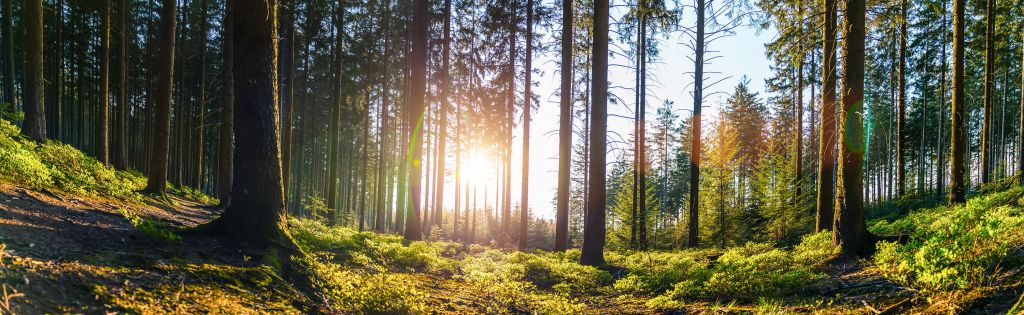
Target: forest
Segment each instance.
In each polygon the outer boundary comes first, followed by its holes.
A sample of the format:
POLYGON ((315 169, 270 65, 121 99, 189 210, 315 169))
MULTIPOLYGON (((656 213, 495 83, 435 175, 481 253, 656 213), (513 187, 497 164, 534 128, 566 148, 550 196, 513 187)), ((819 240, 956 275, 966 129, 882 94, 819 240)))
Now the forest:
POLYGON ((977 314, 1024 314, 1024 0, 22 0, 0 0, 0 314, 977 314))

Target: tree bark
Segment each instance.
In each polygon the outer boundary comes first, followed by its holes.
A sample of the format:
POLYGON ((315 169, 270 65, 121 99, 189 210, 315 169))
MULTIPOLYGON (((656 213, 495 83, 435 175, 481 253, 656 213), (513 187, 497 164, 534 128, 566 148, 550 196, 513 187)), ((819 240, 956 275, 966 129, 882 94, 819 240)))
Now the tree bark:
POLYGON ((523 116, 523 149, 520 217, 519 238, 519 250, 525 251, 528 246, 529 205, 528 200, 530 136, 531 87, 532 85, 532 46, 533 0, 527 0, 526 40, 526 44, 525 51, 526 55, 525 64, 525 72, 523 116))
POLYGON ((691 156, 689 202, 688 241, 688 246, 693 247, 699 246, 698 239, 699 182, 701 155, 701 112, 703 97, 703 75, 705 40, 705 0, 697 0, 696 16, 696 31, 695 50, 694 93, 693 97, 694 105, 692 114, 691 151, 691 156))
MULTIPOLYGON (((117 76, 117 108, 115 120, 114 135, 113 162, 115 168, 122 170, 127 169, 127 146, 128 136, 127 132, 129 104, 128 95, 127 73, 129 65, 128 61, 127 48, 132 31, 129 24, 129 15, 128 13, 131 9, 127 0, 119 0, 119 19, 119 26, 120 32, 118 52, 118 60, 119 64, 117 76)), ((54 117, 59 121, 59 115, 54 117)), ((58 130, 56 136, 60 136, 58 130)), ((57 97, 59 100, 59 91, 57 97)))
MULTIPOLYGON (((4 44, 4 55, 5 59, 3 65, 4 66, 3 73, 4 77, 3 90, 3 102, 10 105, 12 111, 17 111, 18 107, 15 103, 15 79, 14 66, 15 62, 14 51, 13 15, 13 2, 16 0, 5 0, 3 4, 3 22, 2 29, 4 44)), ((26 1, 30 3, 35 1, 26 1)))
POLYGON ((594 5, 593 45, 592 56, 593 66, 592 112, 593 118, 591 122, 590 155, 592 161, 589 184, 591 192, 587 200, 587 216, 584 227, 584 237, 581 255, 581 263, 586 265, 597 266, 605 264, 604 253, 606 227, 605 222, 606 210, 606 180, 605 176, 606 162, 606 150, 608 70, 608 60, 609 4, 608 0, 595 0, 594 5))
POLYGON ((964 22, 965 0, 953 0, 953 56, 951 126, 950 188, 948 201, 951 205, 965 202, 965 192, 966 140, 966 133, 964 91, 964 22))
POLYGON ((561 59, 560 104, 558 180, 556 208, 555 251, 564 251, 568 249, 569 205, 570 175, 572 136, 572 125, 573 69, 572 65, 573 59, 572 51, 573 39, 573 1, 562 1, 561 59))
POLYGON ((865 147, 863 117, 861 113, 864 109, 864 73, 865 25, 865 0, 847 0, 846 5, 846 18, 844 23, 843 88, 839 146, 840 150, 838 174, 839 183, 833 229, 833 243, 841 248, 841 255, 845 257, 865 256, 869 251, 868 233, 864 222, 863 185, 863 160, 865 147))
POLYGON ((163 0, 160 16, 161 21, 159 38, 160 46, 158 54, 158 61, 160 65, 154 94, 156 110, 153 145, 153 150, 150 164, 149 181, 145 190, 148 194, 165 195, 168 169, 170 138, 170 118, 175 52, 176 12, 177 0, 163 0))
POLYGON ((413 0, 412 41, 412 67, 410 97, 411 118, 416 119, 415 125, 412 129, 412 143, 410 150, 411 169, 409 180, 412 203, 406 218, 405 239, 410 240, 422 240, 422 234, 420 230, 421 184, 423 141, 423 135, 419 132, 422 126, 426 93, 426 74, 428 30, 429 20, 427 0, 413 0))
POLYGON ((995 58, 995 32, 994 32, 996 4, 994 0, 987 0, 986 11, 985 73, 984 82, 983 124, 981 134, 981 184, 989 183, 991 179, 991 175, 993 148, 991 143, 992 131, 992 107, 994 106, 995 88, 994 70, 995 58))
POLYGON ((337 172, 339 161, 339 129, 341 124, 341 120, 343 104, 342 84, 343 80, 343 56, 342 41, 344 34, 344 1, 339 1, 335 14, 335 24, 334 57, 334 73, 333 92, 331 101, 333 106, 329 114, 330 122, 328 140, 330 149, 327 160, 328 165, 327 190, 327 206, 330 210, 329 215, 329 224, 333 226, 338 224, 339 214, 337 210, 338 180, 338 176, 337 172))
POLYGON ((900 21, 898 75, 898 91, 899 95, 897 107, 897 138, 896 161, 896 197, 899 198, 905 195, 906 177, 905 153, 906 149, 906 135, 905 130, 906 120, 905 116, 906 108, 906 62, 907 36, 907 0, 901 0, 900 9, 900 21))
POLYGON ((234 45, 233 40, 234 14, 231 6, 233 2, 229 1, 226 5, 223 24, 223 51, 222 88, 222 97, 220 118, 221 122, 219 140, 218 187, 220 206, 227 209, 231 204, 231 196, 233 176, 233 169, 234 135, 233 131, 234 109, 234 45))
POLYGON ((816 231, 831 230, 832 226, 834 206, 834 188, 836 133, 835 135, 836 121, 836 60, 835 56, 836 36, 836 0, 823 0, 824 7, 823 20, 823 41, 821 109, 821 125, 820 130, 817 193, 816 231))
POLYGON ((41 0, 27 0, 24 2, 25 44, 24 52, 26 60, 25 64, 23 89, 24 95, 24 117, 22 133, 35 141, 42 142, 46 140, 46 124, 44 104, 43 67, 43 13, 41 0))

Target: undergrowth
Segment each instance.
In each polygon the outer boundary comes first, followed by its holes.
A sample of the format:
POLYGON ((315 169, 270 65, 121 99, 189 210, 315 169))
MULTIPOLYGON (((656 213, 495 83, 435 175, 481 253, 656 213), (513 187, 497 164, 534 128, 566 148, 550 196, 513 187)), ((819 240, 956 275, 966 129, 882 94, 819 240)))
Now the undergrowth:
POLYGON ((933 296, 956 290, 981 290, 1000 286, 1005 273, 1024 262, 1024 186, 999 183, 1000 188, 985 190, 979 196, 969 199, 965 205, 941 206, 913 211, 903 218, 874 222, 870 229, 875 233, 886 235, 904 235, 910 239, 906 243, 881 242, 874 260, 879 269, 891 280, 920 290, 924 293, 933 296))
POLYGON ((71 193, 82 195, 110 197, 123 200, 138 201, 141 197, 136 191, 145 187, 146 179, 143 175, 135 171, 120 171, 104 165, 95 159, 88 156, 72 146, 52 140, 42 143, 37 143, 22 136, 19 129, 6 120, 0 119, 0 180, 16 183, 35 188, 54 188, 71 193))

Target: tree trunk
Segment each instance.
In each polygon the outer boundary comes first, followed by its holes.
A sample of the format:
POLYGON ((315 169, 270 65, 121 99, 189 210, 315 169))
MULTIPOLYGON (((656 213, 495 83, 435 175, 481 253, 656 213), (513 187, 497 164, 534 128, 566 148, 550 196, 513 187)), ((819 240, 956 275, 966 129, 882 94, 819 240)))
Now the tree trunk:
POLYGON ((568 248, 570 175, 572 136, 572 125, 573 69, 572 65, 573 59, 572 51, 573 47, 573 1, 563 1, 562 6, 561 57, 560 106, 558 180, 556 208, 555 251, 564 251, 568 248))
POLYGON ((218 184, 219 199, 221 207, 226 208, 231 205, 231 196, 233 177, 233 169, 234 135, 233 131, 234 109, 234 45, 233 41, 234 15, 231 2, 227 2, 224 15, 223 46, 222 92, 222 97, 220 118, 221 122, 219 139, 218 184))
POLYGON ((110 38, 110 0, 100 0, 100 44, 97 48, 98 58, 100 60, 99 83, 99 94, 100 94, 97 125, 97 142, 95 146, 95 155, 98 161, 106 165, 110 166, 109 153, 109 113, 110 109, 109 102, 109 77, 110 60, 109 56, 110 38))
POLYGON ((831 230, 832 226, 834 206, 834 196, 835 152, 836 140, 835 136, 836 120, 836 60, 835 56, 836 36, 836 0, 823 0, 825 11, 823 15, 823 41, 821 109, 821 123, 819 141, 819 151, 817 191, 816 231, 831 230))
POLYGON ((25 56, 26 60, 24 74, 24 117, 22 133, 35 141, 42 142, 47 139, 44 103, 43 68, 43 29, 42 0, 26 0, 24 4, 25 42, 25 56))
POLYGON ((689 202, 688 246, 695 247, 699 246, 698 239, 699 184, 701 149, 701 112, 703 97, 703 75, 705 40, 704 26, 705 22, 705 0, 697 0, 696 17, 695 63, 694 80, 694 104, 692 116, 691 149, 691 156, 689 202))
POLYGON ((429 6, 427 0, 414 0, 413 4, 412 39, 412 68, 410 98, 411 117, 417 121, 412 129, 412 141, 410 158, 412 162, 409 182, 411 190, 412 207, 409 208, 406 220, 405 239, 410 240, 422 240, 422 234, 420 230, 421 182, 422 166, 421 162, 423 150, 423 135, 419 132, 421 128, 424 114, 424 107, 426 95, 426 79, 427 45, 429 19, 428 10, 429 6))
MULTIPOLYGON (((119 24, 120 32, 118 52, 118 58, 119 64, 117 76, 117 109, 115 120, 114 134, 113 163, 115 168, 122 170, 127 169, 127 143, 128 135, 127 130, 128 120, 128 112, 130 108, 128 97, 128 92, 127 75, 129 66, 128 61, 127 48, 132 31, 129 24, 129 15, 128 13, 131 9, 127 0, 119 0, 119 24)), ((55 120, 59 122, 59 114, 55 120)), ((57 96, 59 102, 59 90, 57 96)), ((59 130, 56 135, 59 137, 59 130)))
POLYGON ((953 22, 954 26, 953 35, 953 57, 951 121, 950 191, 948 200, 950 204, 957 204, 965 202, 965 192, 966 140, 966 133, 964 91, 964 23, 965 0, 953 0, 953 22))
POLYGON ((906 135, 905 130, 906 120, 905 116, 906 106, 906 65, 907 33, 907 0, 901 0, 900 7, 900 20, 898 73, 898 91, 899 95, 897 107, 897 137, 896 160, 896 197, 899 198, 905 195, 906 179, 906 163, 905 159, 906 143, 906 135))
POLYGON ((991 179, 991 173, 993 149, 991 142, 992 130, 992 110, 995 94, 995 81, 994 77, 995 55, 995 34, 994 30, 996 3, 994 0, 987 0, 986 11, 985 71, 984 84, 983 124, 981 134, 981 184, 989 183, 991 179))
POLYGON ((841 247, 841 254, 845 257, 865 256, 869 251, 868 233, 864 222, 863 185, 864 129, 862 112, 864 108, 864 79, 865 19, 865 0, 847 0, 846 5, 846 17, 843 27, 844 31, 843 80, 842 110, 840 114, 839 166, 838 171, 839 187, 836 202, 836 210, 833 229, 833 243, 841 247))
POLYGON ((219 218, 209 224, 218 232, 230 237, 277 249, 298 251, 287 231, 278 129, 277 90, 277 58, 275 46, 277 17, 275 8, 276 0, 228 0, 237 18, 232 26, 233 35, 239 40, 233 41, 235 51, 243 51, 247 53, 234 56, 234 69, 238 77, 248 79, 235 82, 235 92, 238 109, 234 121, 237 149, 235 156, 233 195, 238 196, 219 218))
POLYGON ((581 255, 581 263, 586 265, 595 266, 604 265, 605 261, 603 252, 605 244, 606 188, 605 170, 606 166, 606 153, 608 66, 609 0, 595 0, 594 4, 593 47, 592 54, 593 66, 592 112, 593 118, 591 122, 590 153, 592 161, 589 184, 591 192, 587 200, 587 216, 584 227, 584 237, 581 255))
MULTIPOLYGON (((12 112, 19 109, 15 103, 15 78, 14 67, 15 63, 14 50, 13 15, 13 2, 16 0, 5 0, 3 3, 3 22, 2 29, 4 44, 4 55, 5 59, 3 63, 4 68, 3 71, 4 78, 3 89, 3 103, 10 104, 12 112)), ((37 2, 29 0, 25 2, 37 2)))
POLYGON ((935 186, 936 194, 941 196, 944 192, 945 177, 943 143, 945 129, 943 127, 945 119, 946 101, 947 77, 947 64, 946 39, 945 35, 947 30, 946 25, 946 0, 942 5, 942 23, 941 32, 942 36, 940 41, 942 46, 941 51, 941 58, 940 99, 938 113, 939 113, 937 138, 936 149, 937 161, 936 169, 937 177, 935 186))
POLYGON ((524 99, 523 112, 523 151, 521 189, 519 240, 519 250, 525 251, 528 246, 529 205, 528 200, 530 136, 531 87, 532 85, 532 42, 533 4, 533 0, 527 0, 526 41, 525 54, 526 52, 525 67, 524 99))
POLYGON ((333 226, 338 224, 339 214, 337 210, 338 181, 337 172, 339 160, 339 144, 340 140, 338 137, 341 120, 343 104, 342 84, 343 80, 343 58, 342 39, 344 35, 344 1, 339 1, 335 14, 335 22, 334 59, 334 76, 332 102, 333 107, 329 113, 330 121, 328 140, 330 149, 327 160, 328 166, 327 189, 327 206, 330 210, 329 217, 329 224, 333 226))
POLYGON ((207 0, 201 0, 200 5, 200 32, 198 44, 199 44, 199 81, 197 126, 196 130, 194 159, 193 164, 195 168, 194 179, 194 187, 202 192, 204 185, 204 150, 205 146, 204 139, 206 115, 206 70, 207 30, 208 26, 207 17, 207 0))
POLYGON ((145 191, 151 194, 161 195, 165 194, 168 171, 170 136, 170 118, 175 52, 176 13, 177 0, 163 0, 160 16, 161 21, 159 38, 160 46, 158 54, 159 69, 155 91, 155 102, 156 110, 153 145, 153 150, 150 164, 149 181, 145 191))

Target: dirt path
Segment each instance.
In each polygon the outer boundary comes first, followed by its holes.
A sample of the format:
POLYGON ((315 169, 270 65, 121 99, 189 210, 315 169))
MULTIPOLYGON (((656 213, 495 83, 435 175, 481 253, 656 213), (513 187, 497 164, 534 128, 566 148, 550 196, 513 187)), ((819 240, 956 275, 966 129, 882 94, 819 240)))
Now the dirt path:
POLYGON ((191 227, 210 220, 219 213, 216 209, 173 197, 174 207, 149 201, 145 205, 98 198, 88 198, 51 191, 36 191, 0 182, 0 242, 5 248, 0 255, 0 284, 4 290, 0 290, 0 314, 81 313, 105 313, 109 310, 120 310, 146 314, 211 312, 274 313, 298 313, 290 304, 298 296, 291 287, 251 260, 256 252, 216 237, 185 237, 180 241, 156 239, 139 232, 124 215, 125 211, 172 226, 191 227), (243 285, 252 279, 261 280, 259 284, 243 285))

